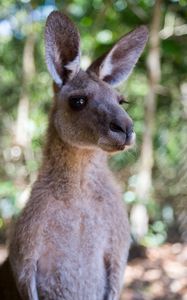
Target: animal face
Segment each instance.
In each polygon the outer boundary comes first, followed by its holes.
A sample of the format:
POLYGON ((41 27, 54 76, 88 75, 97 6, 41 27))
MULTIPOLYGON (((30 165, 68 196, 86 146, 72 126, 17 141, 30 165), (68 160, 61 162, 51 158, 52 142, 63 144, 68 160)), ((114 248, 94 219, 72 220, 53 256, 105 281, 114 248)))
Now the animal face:
POLYGON ((56 104, 56 111, 54 119, 56 128, 62 140, 79 147, 93 147, 98 146, 107 151, 113 151, 122 150, 133 143, 134 137, 132 120, 120 105, 121 101, 123 101, 122 96, 117 93, 110 85, 101 80, 94 74, 80 70, 76 77, 67 84, 63 86, 57 95, 56 104))
POLYGON ((135 137, 132 120, 120 105, 124 98, 112 87, 119 83, 130 74, 144 47, 147 37, 147 29, 144 27, 140 27, 126 36, 122 37, 113 47, 110 51, 98 59, 85 71, 80 69, 80 56, 79 33, 71 21, 66 16, 59 12, 52 12, 47 20, 46 27, 46 60, 48 68, 55 82, 56 88, 55 105, 53 122, 59 135, 62 140, 72 145, 79 147, 99 147, 108 152, 121 150, 130 146, 134 143, 135 137))

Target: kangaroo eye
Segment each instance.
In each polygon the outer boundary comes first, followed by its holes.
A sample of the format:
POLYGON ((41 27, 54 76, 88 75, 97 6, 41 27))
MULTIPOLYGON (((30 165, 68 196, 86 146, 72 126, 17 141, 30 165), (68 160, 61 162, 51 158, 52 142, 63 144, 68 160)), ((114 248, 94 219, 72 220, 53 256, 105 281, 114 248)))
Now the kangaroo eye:
POLYGON ((129 104, 129 103, 126 99, 122 97, 122 98, 119 99, 119 104, 121 105, 125 104, 129 104))
POLYGON ((85 96, 73 96, 69 98, 69 104, 72 110, 79 111, 83 109, 86 105, 87 101, 87 97, 85 96))

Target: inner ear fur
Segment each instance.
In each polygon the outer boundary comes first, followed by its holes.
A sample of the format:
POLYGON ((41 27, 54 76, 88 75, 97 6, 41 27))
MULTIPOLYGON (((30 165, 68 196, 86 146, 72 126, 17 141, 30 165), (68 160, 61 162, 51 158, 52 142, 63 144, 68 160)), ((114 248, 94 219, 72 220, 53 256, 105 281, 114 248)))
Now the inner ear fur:
POLYGON ((110 84, 115 85, 119 84, 122 80, 126 80, 132 71, 144 48, 148 38, 148 30, 146 26, 141 26, 124 36, 106 53, 104 54, 91 64, 91 65, 88 69, 88 71, 94 72, 98 77, 104 81, 108 82, 110 84))
POLYGON ((79 33, 77 29, 71 20, 65 15, 61 12, 57 11, 53 11, 48 17, 46 22, 45 33, 45 38, 46 60, 47 66, 50 73, 54 81, 59 85, 65 84, 66 81, 74 77, 80 68, 80 37, 79 33))

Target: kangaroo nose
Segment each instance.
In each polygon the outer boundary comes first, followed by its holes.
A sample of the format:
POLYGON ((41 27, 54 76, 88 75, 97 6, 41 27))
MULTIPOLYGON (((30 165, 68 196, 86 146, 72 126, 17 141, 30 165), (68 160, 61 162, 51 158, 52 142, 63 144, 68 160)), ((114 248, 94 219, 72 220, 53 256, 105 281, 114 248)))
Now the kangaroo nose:
POLYGON ((134 132, 133 125, 132 123, 131 125, 127 126, 126 133, 126 137, 127 139, 131 137, 132 133, 134 132))
POLYGON ((122 132, 122 133, 126 133, 126 130, 121 127, 120 125, 115 122, 111 122, 109 126, 111 131, 119 133, 122 132))
POLYGON ((133 124, 131 120, 125 124, 124 125, 120 123, 115 120, 116 121, 112 121, 109 126, 110 130, 117 133, 125 133, 126 135, 126 139, 130 139, 131 136, 133 132, 133 124))
POLYGON ((131 144, 133 141, 133 134, 134 132, 132 124, 130 127, 129 126, 126 132, 126 145, 131 145, 131 144))

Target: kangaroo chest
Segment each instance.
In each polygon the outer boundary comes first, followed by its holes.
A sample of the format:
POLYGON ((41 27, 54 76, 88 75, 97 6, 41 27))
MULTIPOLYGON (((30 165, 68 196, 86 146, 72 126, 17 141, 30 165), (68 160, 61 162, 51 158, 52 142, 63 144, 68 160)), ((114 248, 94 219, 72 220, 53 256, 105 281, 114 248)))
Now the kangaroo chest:
MULTIPOLYGON (((100 296, 104 294, 104 290, 106 283, 105 252, 106 254, 110 236, 110 228, 108 228, 108 223, 105 216, 107 214, 104 200, 98 199, 94 201, 91 199, 82 199, 81 206, 75 202, 73 206, 67 207, 63 206, 55 209, 48 220, 48 223, 43 231, 43 245, 38 264, 38 270, 37 281, 39 289, 44 298, 54 290, 52 286, 53 282, 57 283, 59 279, 59 289, 62 289, 62 293, 67 293, 63 298, 72 299, 77 299, 78 295, 74 295, 68 296, 68 289, 74 284, 76 292, 78 290, 81 295, 87 291, 90 295, 90 288, 95 294, 94 299, 100 299, 100 296), (47 290, 51 287, 51 291, 47 290)), ((88 299, 86 293, 84 299, 88 299)), ((57 299, 55 295, 53 299, 57 299)))
POLYGON ((104 200, 102 200, 95 195, 96 199, 92 199, 92 195, 81 193, 78 196, 78 192, 76 197, 80 197, 72 200, 66 203, 61 203, 61 201, 57 201, 57 203, 53 203, 53 213, 50 212, 45 225, 43 232, 44 244, 49 243, 54 247, 56 247, 58 251, 62 251, 65 256, 65 251, 68 255, 73 251, 79 251, 76 253, 80 254, 87 250, 89 247, 89 251, 94 251, 94 248, 102 247, 106 241, 108 234, 108 226, 105 221, 106 209, 104 200))

